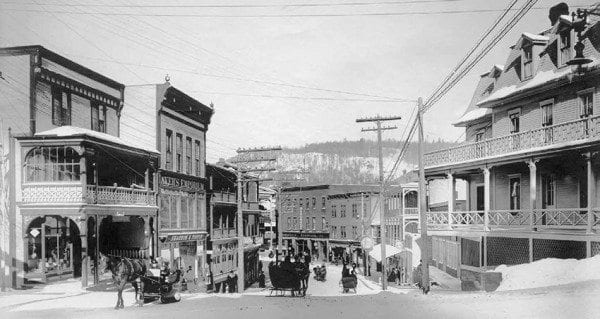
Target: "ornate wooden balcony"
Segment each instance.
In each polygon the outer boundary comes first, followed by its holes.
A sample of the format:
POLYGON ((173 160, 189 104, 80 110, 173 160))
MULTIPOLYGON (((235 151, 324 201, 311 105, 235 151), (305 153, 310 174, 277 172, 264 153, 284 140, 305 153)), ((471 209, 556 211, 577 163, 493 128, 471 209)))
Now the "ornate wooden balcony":
POLYGON ((452 164, 455 164, 497 156, 524 151, 531 151, 538 149, 556 147, 570 143, 581 143, 592 140, 600 140, 600 116, 597 116, 558 124, 537 129, 489 139, 478 142, 466 143, 452 148, 426 153, 424 159, 425 167, 433 167, 452 164))
POLYGON ((213 192, 211 195, 211 202, 217 204, 223 204, 236 205, 237 203, 236 195, 235 193, 227 192, 213 192))
POLYGON ((235 238, 237 237, 237 233, 235 228, 214 228, 212 232, 212 238, 215 239, 222 239, 235 238))
POLYGON ((404 208, 404 217, 407 218, 413 219, 415 218, 419 218, 419 208, 410 208, 406 207, 408 208, 404 208))
POLYGON ((32 184, 23 184, 22 189, 22 202, 27 204, 42 203, 84 204, 128 205, 156 206, 156 202, 155 193, 151 190, 120 187, 87 185, 84 187, 79 183, 36 183, 32 184))
POLYGON ((583 230, 590 231, 600 228, 600 208, 593 209, 590 214, 586 208, 566 208, 564 209, 548 209, 522 210, 492 210, 487 213, 483 211, 434 212, 428 212, 428 228, 431 230, 447 229, 464 230, 477 230, 492 231, 497 230, 520 229, 534 231, 548 229, 583 230))

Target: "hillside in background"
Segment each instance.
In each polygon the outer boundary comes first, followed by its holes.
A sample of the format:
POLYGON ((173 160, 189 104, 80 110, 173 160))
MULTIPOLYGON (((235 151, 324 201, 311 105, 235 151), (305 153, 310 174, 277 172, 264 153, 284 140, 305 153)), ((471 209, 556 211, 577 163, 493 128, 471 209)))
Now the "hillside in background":
MULTIPOLYGON (((277 171, 303 170, 309 172, 304 176, 306 184, 324 184, 333 183, 354 184, 377 183, 378 179, 378 153, 377 142, 363 139, 356 141, 336 141, 308 144, 302 147, 292 148, 284 148, 277 161, 277 171)), ((405 156, 394 173, 393 183, 401 183, 416 180, 416 175, 410 172, 416 167, 418 159, 417 143, 411 143, 405 156)), ((387 177, 391 171, 403 142, 394 140, 384 140, 383 145, 385 176, 387 177)), ((443 141, 425 142, 425 152, 451 147, 457 144, 443 141)))

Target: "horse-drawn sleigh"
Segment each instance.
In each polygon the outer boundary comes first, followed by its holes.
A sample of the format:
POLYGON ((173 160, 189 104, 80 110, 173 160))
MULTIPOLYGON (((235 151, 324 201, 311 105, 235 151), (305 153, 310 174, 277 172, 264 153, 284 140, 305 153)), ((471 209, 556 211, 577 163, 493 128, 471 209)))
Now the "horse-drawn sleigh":
POLYGON ((175 302, 180 300, 179 292, 181 289, 180 278, 181 280, 181 272, 179 269, 171 271, 166 263, 162 265, 160 269, 155 261, 151 262, 148 268, 149 260, 138 258, 130 258, 110 255, 105 257, 106 269, 111 271, 113 280, 117 288, 117 303, 114 309, 119 309, 124 308, 122 293, 127 283, 131 283, 135 291, 136 303, 140 306, 153 299, 160 299, 161 303, 175 302))
POLYGON ((286 291, 290 291, 291 296, 305 296, 307 288, 310 271, 307 265, 303 263, 291 263, 287 257, 284 262, 278 265, 273 262, 269 265, 269 275, 272 285, 270 294, 271 296, 274 291, 277 295, 284 296, 286 291))

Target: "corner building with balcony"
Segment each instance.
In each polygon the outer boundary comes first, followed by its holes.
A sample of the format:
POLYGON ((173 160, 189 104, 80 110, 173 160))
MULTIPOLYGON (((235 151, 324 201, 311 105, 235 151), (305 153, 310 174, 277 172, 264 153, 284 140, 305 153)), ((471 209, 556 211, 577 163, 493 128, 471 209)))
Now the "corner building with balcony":
POLYGON ((205 285, 207 269, 206 244, 207 231, 206 216, 206 192, 205 188, 206 176, 205 170, 206 160, 206 134, 213 113, 213 109, 191 97, 167 82, 159 84, 129 86, 125 88, 125 105, 122 116, 121 135, 123 139, 136 145, 160 150, 160 165, 157 178, 159 215, 158 228, 158 256, 170 262, 171 267, 183 269, 183 277, 187 283, 187 288, 192 291, 206 291, 205 285))
POLYGON ((154 149, 130 144, 119 138, 124 86, 98 73, 40 46, 0 48, 0 66, 4 79, 0 84, 0 92, 5 98, 0 101, 2 160, 1 178, 7 183, 1 183, 0 234, 2 288, 11 287, 20 288, 27 282, 45 282, 75 277, 81 278, 83 286, 98 282, 98 258, 101 253, 132 257, 146 257, 156 252, 156 235, 157 209, 153 177, 157 169, 159 153, 154 149))
MULTIPOLYGON (((209 227, 208 248, 209 254, 208 258, 209 268, 208 273, 210 289, 214 292, 224 291, 227 278, 231 272, 237 275, 239 262, 238 260, 239 234, 237 226, 238 215, 237 176, 234 170, 224 167, 222 162, 215 164, 207 164, 206 168, 207 172, 208 208, 207 218, 209 227)), ((263 238, 259 232, 261 210, 259 208, 259 192, 258 181, 254 180, 249 176, 243 176, 247 180, 242 183, 242 216, 243 220, 242 239, 244 254, 244 280, 246 288, 258 280, 259 270, 259 247, 263 242, 263 238)))
POLYGON ((446 212, 428 212, 428 226, 432 239, 434 261, 447 272, 465 279, 473 273, 502 264, 512 265, 530 262, 545 258, 586 258, 600 253, 600 215, 598 191, 599 187, 600 113, 600 24, 597 16, 589 15, 581 33, 575 29, 583 22, 570 15, 568 9, 559 5, 550 10, 550 28, 538 33, 523 33, 511 49, 505 66, 493 66, 490 71, 482 75, 467 110, 455 125, 466 129, 466 141, 461 146, 425 154, 425 173, 427 179, 443 178, 447 180, 449 204, 446 212), (465 180, 467 187, 466 211, 453 211, 456 179, 465 180), (583 55, 590 60, 580 66, 570 66, 580 42, 584 46, 583 55))

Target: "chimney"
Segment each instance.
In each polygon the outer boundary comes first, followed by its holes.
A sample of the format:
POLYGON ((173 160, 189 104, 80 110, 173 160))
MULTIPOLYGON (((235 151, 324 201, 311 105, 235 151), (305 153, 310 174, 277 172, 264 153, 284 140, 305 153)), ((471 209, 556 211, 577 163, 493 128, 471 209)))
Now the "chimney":
POLYGON ((569 8, 567 4, 563 2, 562 2, 550 8, 549 13, 549 17, 551 24, 551 26, 554 26, 558 20, 561 15, 569 15, 569 8))

